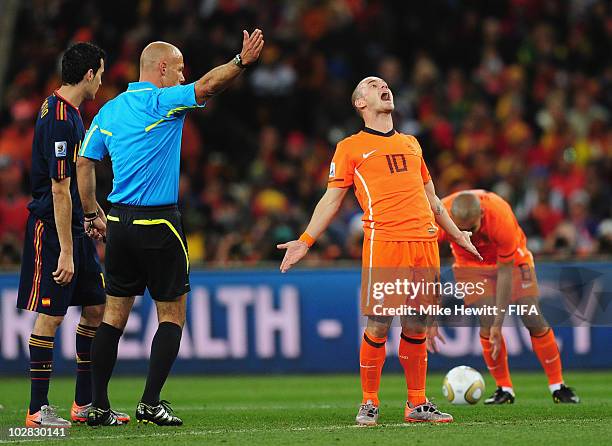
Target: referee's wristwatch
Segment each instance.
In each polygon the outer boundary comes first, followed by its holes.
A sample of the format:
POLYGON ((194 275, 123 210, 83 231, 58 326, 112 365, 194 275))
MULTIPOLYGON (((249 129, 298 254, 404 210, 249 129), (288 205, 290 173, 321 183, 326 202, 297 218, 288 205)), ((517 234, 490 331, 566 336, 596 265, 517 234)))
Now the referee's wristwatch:
POLYGON ((244 69, 248 67, 242 63, 242 59, 240 54, 236 54, 234 58, 233 59, 233 63, 241 69, 244 69))

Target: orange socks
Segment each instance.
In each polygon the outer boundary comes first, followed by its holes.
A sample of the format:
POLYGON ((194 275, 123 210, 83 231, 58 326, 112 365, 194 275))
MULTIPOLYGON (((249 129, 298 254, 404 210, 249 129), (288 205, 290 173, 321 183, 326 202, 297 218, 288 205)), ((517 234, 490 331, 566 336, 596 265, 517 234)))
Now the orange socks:
POLYGON ((426 387, 427 361, 427 352, 424 334, 418 337, 409 337, 402 333, 399 348, 399 360, 404 370, 407 386, 408 400, 413 407, 425 403, 426 401, 425 391, 426 387))
POLYGON ((531 336, 533 351, 537 356, 548 378, 549 386, 555 386, 563 383, 562 370, 562 366, 558 348, 552 328, 549 328, 545 334, 538 336, 531 336))
POLYGON ((370 336, 365 331, 360 351, 360 372, 363 396, 362 403, 366 403, 370 399, 375 405, 379 405, 378 393, 382 371, 386 355, 385 343, 387 338, 378 338, 370 336))
MULTIPOLYGON (((562 366, 559 352, 553 331, 550 327, 543 335, 537 336, 531 336, 533 350, 540 362, 548 378, 548 381, 551 391, 558 389, 563 382, 562 371, 562 366)), ((480 336, 484 359, 491 374, 495 380, 498 387, 512 388, 512 384, 509 371, 508 364, 507 352, 504 340, 502 339, 501 351, 496 360, 491 357, 492 346, 488 338, 480 336)))
POLYGON ((487 366, 498 387, 506 388, 512 388, 512 383, 509 370, 507 352, 505 342, 502 336, 501 350, 496 359, 493 359, 492 354, 492 346, 488 338, 484 337, 481 334, 480 341, 482 346, 484 359, 487 366))

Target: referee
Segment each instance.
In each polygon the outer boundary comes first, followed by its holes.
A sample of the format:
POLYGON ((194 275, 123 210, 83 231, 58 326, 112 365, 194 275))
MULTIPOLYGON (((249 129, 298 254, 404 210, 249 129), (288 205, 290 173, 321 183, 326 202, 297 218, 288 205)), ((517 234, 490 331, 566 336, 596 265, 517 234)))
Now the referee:
POLYGON ((86 219, 91 222, 88 231, 94 237, 106 236, 106 283, 107 303, 103 320, 92 343, 92 360, 93 400, 87 421, 90 426, 122 424, 110 408, 107 390, 117 356, 118 344, 134 301, 134 296, 143 294, 147 288, 156 305, 159 325, 152 342, 149 369, 145 389, 136 409, 137 422, 176 426, 182 425, 182 420, 173 414, 168 402, 160 399, 161 390, 178 353, 186 312, 186 294, 189 290, 189 259, 179 211, 177 207, 182 129, 187 110, 203 107, 207 100, 221 91, 249 65, 257 60, 264 44, 262 31, 257 29, 251 34, 244 30, 242 51, 229 62, 213 69, 194 83, 183 85, 183 56, 177 48, 165 42, 152 42, 141 53, 139 82, 130 83, 127 90, 103 106, 92 122, 84 140, 78 159, 78 184, 86 219), (113 204, 107 216, 107 225, 97 216, 95 192, 95 163, 107 155, 111 157, 114 175, 113 190, 107 199, 113 204))

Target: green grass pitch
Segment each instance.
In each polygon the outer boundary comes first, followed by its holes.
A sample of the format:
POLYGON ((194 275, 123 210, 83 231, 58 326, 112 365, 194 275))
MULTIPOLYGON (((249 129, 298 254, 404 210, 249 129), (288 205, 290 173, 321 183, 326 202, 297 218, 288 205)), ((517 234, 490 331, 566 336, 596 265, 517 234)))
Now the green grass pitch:
MULTIPOLYGON (((403 409, 405 398, 405 385, 403 375, 383 374, 381 389, 381 414, 379 426, 368 428, 354 427, 354 417, 361 398, 358 375, 262 376, 197 377, 171 376, 162 395, 171 401, 177 414, 184 418, 185 425, 179 428, 162 428, 155 426, 139 426, 134 422, 122 427, 92 429, 85 426, 73 426, 69 439, 56 441, 44 440, 44 444, 85 445, 145 445, 156 441, 164 445, 210 444, 273 445, 302 444, 309 445, 328 444, 377 445, 399 444, 440 445, 475 444, 506 444, 553 445, 578 440, 583 444, 610 444, 612 437, 612 372, 566 372, 565 377, 568 384, 576 388, 583 401, 580 405, 553 405, 543 373, 513 373, 517 398, 516 404, 498 407, 483 406, 482 402, 474 406, 453 406, 445 402, 441 394, 442 374, 428 375, 429 393, 441 407, 455 415, 455 422, 447 425, 403 424, 403 409)), ((29 393, 28 378, 2 378, 0 382, 0 402, 5 407, 0 413, 0 425, 5 434, 7 426, 22 426, 29 393)), ((143 377, 117 377, 111 381, 111 401, 115 407, 132 415, 144 383, 143 377)), ((73 395, 73 378, 64 377, 52 379, 51 403, 60 407, 60 413, 67 416, 73 395)), ((487 377, 487 396, 494 388, 493 382, 487 377)), ((3 438, 0 442, 16 443, 3 438)), ((42 444, 37 440, 26 444, 42 444)))

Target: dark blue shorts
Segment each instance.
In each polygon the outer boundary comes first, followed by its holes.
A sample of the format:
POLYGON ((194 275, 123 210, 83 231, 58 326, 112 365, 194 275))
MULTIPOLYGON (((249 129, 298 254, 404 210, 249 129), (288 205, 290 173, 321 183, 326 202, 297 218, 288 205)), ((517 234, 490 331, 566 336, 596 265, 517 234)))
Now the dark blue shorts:
POLYGON ((105 303, 104 278, 94 243, 89 237, 85 236, 73 238, 73 256, 75 268, 75 272, 71 282, 65 286, 58 285, 54 280, 52 274, 56 270, 60 251, 60 246, 57 232, 54 226, 43 222, 30 213, 26 228, 17 304, 18 308, 54 316, 61 316, 65 315, 69 306, 91 306, 105 303))

